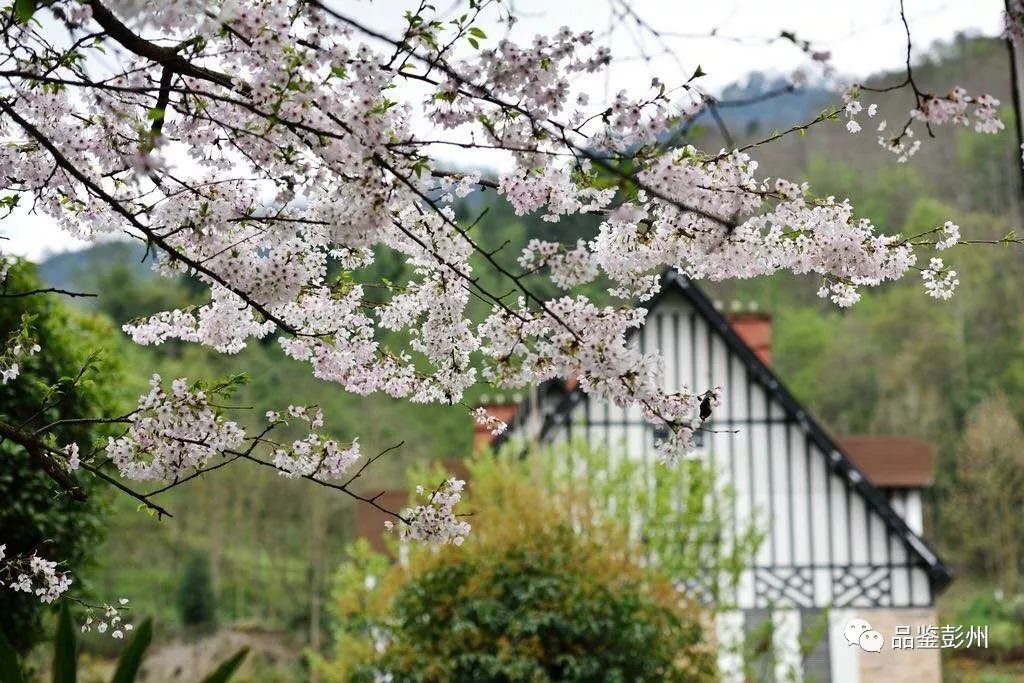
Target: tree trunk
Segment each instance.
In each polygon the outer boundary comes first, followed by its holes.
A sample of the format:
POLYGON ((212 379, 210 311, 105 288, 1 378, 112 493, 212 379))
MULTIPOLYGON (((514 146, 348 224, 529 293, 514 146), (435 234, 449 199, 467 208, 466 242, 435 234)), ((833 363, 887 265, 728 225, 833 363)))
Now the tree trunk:
MULTIPOLYGON (((1011 99, 1015 117, 1016 141, 1017 146, 1015 155, 1019 190, 1019 198, 1024 200, 1024 160, 1021 159, 1024 152, 1024 121, 1021 114, 1022 108, 1021 94, 1020 71, 1021 46, 1017 45, 1011 37, 1007 36, 1006 41, 1010 70, 1011 99)), ((1007 12, 1009 12, 1009 0, 1005 0, 1007 12)))
MULTIPOLYGON (((324 588, 326 528, 326 515, 324 498, 318 491, 314 491, 310 497, 310 584, 309 640, 311 649, 318 653, 322 646, 322 592, 324 588)), ((317 683, 319 677, 314 668, 310 673, 310 683, 317 683)))

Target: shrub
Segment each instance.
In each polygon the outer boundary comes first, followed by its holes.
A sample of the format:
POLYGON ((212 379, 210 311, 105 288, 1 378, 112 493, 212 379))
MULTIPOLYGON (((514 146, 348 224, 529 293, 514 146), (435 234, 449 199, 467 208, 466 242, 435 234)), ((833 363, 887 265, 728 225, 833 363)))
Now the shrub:
POLYGON ((215 626, 217 605, 212 582, 209 556, 204 551, 194 551, 189 556, 182 577, 182 581, 179 591, 179 607, 183 626, 201 630, 211 629, 215 626))
POLYGON ((389 676, 394 680, 447 681, 712 680, 715 674, 714 653, 707 641, 701 613, 681 596, 669 579, 643 564, 642 549, 630 542, 623 526, 606 520, 572 517, 533 481, 523 466, 503 460, 478 461, 471 468, 472 533, 463 547, 409 548, 404 562, 389 567, 362 545, 352 550, 352 560, 340 573, 334 607, 338 620, 336 657, 318 665, 329 679, 367 681, 389 676))
POLYGON ((967 605, 958 611, 956 621, 964 627, 988 628, 989 632, 988 646, 984 648, 974 648, 968 651, 969 655, 975 658, 999 661, 1018 660, 1024 657, 1024 594, 1006 597, 998 591, 984 591, 974 597, 967 605))

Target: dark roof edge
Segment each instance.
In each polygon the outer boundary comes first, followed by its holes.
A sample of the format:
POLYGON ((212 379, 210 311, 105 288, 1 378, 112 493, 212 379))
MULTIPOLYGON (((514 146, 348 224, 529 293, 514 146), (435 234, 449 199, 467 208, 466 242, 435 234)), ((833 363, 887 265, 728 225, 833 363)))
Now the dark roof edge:
MULTIPOLYGON (((912 530, 905 521, 890 505, 881 491, 874 486, 826 431, 800 404, 775 374, 734 331, 726 318, 688 277, 673 270, 668 270, 663 274, 660 292, 649 300, 637 303, 651 310, 672 286, 689 300, 722 337, 730 349, 746 362, 752 374, 779 402, 825 455, 830 469, 845 479, 859 491, 892 532, 899 536, 910 553, 917 556, 927 569, 935 594, 939 593, 952 581, 952 571, 924 539, 912 530)), ((539 436, 542 441, 554 426, 568 420, 572 411, 585 396, 580 388, 565 392, 553 411, 544 416, 539 436)), ((495 450, 502 446, 513 431, 525 421, 530 409, 530 401, 529 397, 521 403, 515 419, 506 431, 491 443, 495 450)), ((544 384, 542 390, 550 394, 565 387, 561 382, 554 380, 544 384)))
POLYGON ((651 309, 665 293, 667 285, 674 285, 719 332, 731 350, 746 362, 756 380, 764 386, 802 426, 805 432, 826 455, 831 470, 844 478, 859 491, 892 531, 900 537, 910 552, 920 558, 927 568, 936 593, 941 592, 952 580, 952 571, 924 539, 908 527, 905 521, 890 505, 881 491, 874 486, 828 433, 800 404, 777 376, 734 331, 726 318, 688 277, 675 271, 667 271, 663 277, 661 292, 643 304, 651 309))

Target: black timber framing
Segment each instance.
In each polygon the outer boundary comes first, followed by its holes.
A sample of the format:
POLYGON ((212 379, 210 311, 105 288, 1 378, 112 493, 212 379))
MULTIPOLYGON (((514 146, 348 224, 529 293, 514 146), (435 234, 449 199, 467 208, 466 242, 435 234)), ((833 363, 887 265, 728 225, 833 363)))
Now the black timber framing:
MULTIPOLYGON (((679 292, 692 305, 712 329, 720 335, 728 348, 746 365, 750 377, 761 385, 780 403, 787 414, 787 422, 796 423, 825 457, 828 469, 842 478, 861 495, 868 507, 878 514, 892 534, 903 542, 911 557, 916 557, 927 572, 934 596, 940 593, 952 580, 953 573, 927 542, 912 530, 890 504, 886 495, 874 487, 829 434, 798 402, 775 374, 736 333, 726 318, 688 277, 670 269, 662 277, 660 292, 652 298, 637 304, 651 311, 669 291, 679 292)), ((538 405, 542 405, 547 397, 558 398, 554 410, 543 414, 539 436, 540 441, 546 439, 553 428, 568 423, 575 407, 586 400, 585 394, 578 388, 566 392, 564 382, 552 379, 539 387, 538 405)), ((499 448, 521 424, 525 423, 531 404, 527 398, 520 405, 515 418, 507 431, 494 441, 493 446, 499 448)))

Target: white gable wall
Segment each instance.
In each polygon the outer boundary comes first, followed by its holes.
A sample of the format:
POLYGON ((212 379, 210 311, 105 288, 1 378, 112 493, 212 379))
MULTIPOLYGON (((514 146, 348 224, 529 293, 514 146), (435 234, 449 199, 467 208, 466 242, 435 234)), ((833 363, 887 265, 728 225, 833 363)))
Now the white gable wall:
MULTIPOLYGON (((783 405, 761 384, 742 358, 732 352, 719 332, 677 291, 668 291, 650 312, 647 322, 635 339, 644 350, 659 349, 664 357, 667 391, 688 387, 699 391, 722 385, 723 401, 708 423, 701 453, 713 463, 721 478, 735 489, 735 516, 741 526, 754 521, 767 535, 750 569, 742 576, 735 602, 742 608, 798 607, 802 608, 924 606, 932 604, 931 586, 926 571, 908 550, 902 537, 892 531, 851 482, 833 470, 830 459, 809 436, 806 416, 788 414, 783 405)), ((591 445, 605 444, 613 454, 655 464, 654 433, 635 407, 623 408, 592 401, 584 395, 570 418, 550 432, 549 439, 587 439, 591 445)), ((910 492, 893 503, 900 513, 907 511, 911 528, 920 530, 920 502, 910 492)))
MULTIPOLYGON (((767 535, 750 568, 743 573, 732 601, 740 610, 716 613, 720 671, 724 681, 747 680, 736 648, 751 627, 769 618, 774 627, 772 654, 774 664, 757 676, 766 680, 850 682, 875 679, 880 671, 890 671, 897 677, 913 672, 906 680, 937 681, 941 678, 938 651, 859 653, 844 640, 843 627, 850 617, 864 618, 890 634, 893 624, 935 623, 933 586, 924 562, 937 563, 932 553, 916 534, 921 534, 921 499, 919 490, 896 490, 885 497, 862 481, 860 475, 817 428, 762 367, 731 348, 725 337, 727 323, 705 307, 702 312, 684 295, 670 283, 634 340, 646 350, 658 348, 665 359, 666 390, 724 388, 723 404, 714 411, 698 453, 716 468, 721 482, 736 490, 733 514, 738 526, 756 522, 767 535), (908 533, 894 516, 898 514, 913 533, 908 533), (799 647, 812 645, 800 660, 799 647), (878 510, 890 516, 889 524, 878 510)), ((592 401, 576 390, 565 396, 556 392, 540 402, 546 442, 583 440, 592 446, 606 446, 612 456, 635 459, 655 468, 654 429, 643 421, 638 408, 623 408, 592 401)), ((509 436, 524 445, 525 429, 515 428, 509 436)), ((704 308, 702 295, 692 299, 704 308)))

